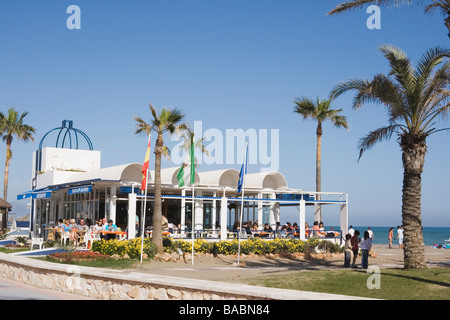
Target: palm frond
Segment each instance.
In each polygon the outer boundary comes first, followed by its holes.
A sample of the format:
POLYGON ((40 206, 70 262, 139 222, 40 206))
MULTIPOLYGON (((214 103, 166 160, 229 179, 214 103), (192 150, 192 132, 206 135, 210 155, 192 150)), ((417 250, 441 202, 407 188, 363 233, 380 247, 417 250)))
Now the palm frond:
POLYGON ((333 15, 360 9, 369 4, 383 6, 387 7, 391 7, 403 5, 411 5, 412 0, 352 0, 354 1, 349 1, 339 4, 332 10, 327 15, 333 15))
POLYGON ((294 100, 294 104, 295 104, 294 108, 294 112, 299 114, 303 116, 304 119, 307 119, 309 117, 315 117, 317 113, 317 111, 315 103, 310 99, 306 97, 301 97, 303 98, 298 98, 294 100))
POLYGON ((358 147, 360 150, 358 162, 362 156, 364 152, 371 148, 378 142, 385 140, 389 140, 394 132, 402 126, 398 124, 393 124, 388 126, 380 128, 370 132, 369 134, 359 140, 358 147))
MULTIPOLYGON (((353 79, 343 82, 341 82, 333 88, 331 92, 330 93, 330 99, 334 100, 343 94, 351 90, 364 91, 370 84, 371 83, 367 80, 361 79, 353 79)), ((359 105, 355 99, 353 106, 355 109, 359 105)))

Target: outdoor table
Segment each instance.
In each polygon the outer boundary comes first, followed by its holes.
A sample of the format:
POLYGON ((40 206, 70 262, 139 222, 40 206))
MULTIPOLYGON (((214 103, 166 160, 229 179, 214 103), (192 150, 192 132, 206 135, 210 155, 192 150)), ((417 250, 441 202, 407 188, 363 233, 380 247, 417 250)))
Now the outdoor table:
MULTIPOLYGON (((166 235, 167 236, 171 234, 171 233, 166 231, 162 231, 162 235, 166 235)), ((147 234, 152 234, 152 231, 146 231, 147 234)))
POLYGON ((119 231, 101 231, 101 232, 103 235, 108 234, 123 235, 125 234, 125 232, 119 231))
MULTIPOLYGON (((118 235, 122 236, 126 234, 125 232, 119 231, 109 231, 105 230, 100 232, 105 236, 110 235, 118 235)), ((109 237, 107 237, 105 238, 108 240, 111 240, 107 238, 109 237)))

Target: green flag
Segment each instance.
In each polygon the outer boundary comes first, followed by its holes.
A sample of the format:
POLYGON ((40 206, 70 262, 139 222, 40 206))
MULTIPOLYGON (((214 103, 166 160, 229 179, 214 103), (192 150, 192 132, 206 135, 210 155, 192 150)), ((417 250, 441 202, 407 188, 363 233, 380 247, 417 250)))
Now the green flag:
POLYGON ((189 185, 193 185, 195 182, 195 161, 193 137, 191 139, 191 147, 182 164, 177 175, 178 185, 180 187, 186 186, 189 185))

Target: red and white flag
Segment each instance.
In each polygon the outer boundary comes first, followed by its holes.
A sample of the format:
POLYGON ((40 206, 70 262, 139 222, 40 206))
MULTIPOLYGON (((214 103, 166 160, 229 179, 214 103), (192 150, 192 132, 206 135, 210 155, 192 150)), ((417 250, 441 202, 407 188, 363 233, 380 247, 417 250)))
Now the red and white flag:
POLYGON ((147 150, 144 163, 143 165, 142 172, 143 175, 141 185, 141 192, 144 193, 147 187, 147 174, 149 167, 150 150, 151 146, 151 134, 149 134, 149 138, 147 150))

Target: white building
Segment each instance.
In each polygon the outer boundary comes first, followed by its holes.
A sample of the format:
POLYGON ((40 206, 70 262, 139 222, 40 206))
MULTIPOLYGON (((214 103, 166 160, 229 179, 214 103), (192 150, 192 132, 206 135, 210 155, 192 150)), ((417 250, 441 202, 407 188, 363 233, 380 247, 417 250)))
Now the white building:
MULTIPOLYGON (((46 238, 48 227, 55 225, 59 219, 89 219, 92 224, 97 220, 104 217, 111 219, 120 227, 128 230, 129 238, 133 238, 136 230, 136 219, 140 221, 138 228, 142 227, 144 195, 140 193, 140 185, 142 178, 142 164, 138 163, 125 164, 107 168, 100 168, 101 151, 70 149, 57 146, 62 133, 72 131, 63 121, 63 127, 54 129, 60 129, 56 146, 41 148, 33 153, 32 190, 19 195, 18 199, 31 199, 31 231, 46 238)), ((233 229, 234 222, 239 221, 242 197, 236 190, 239 178, 239 170, 228 169, 200 172, 196 171, 194 200, 191 187, 178 188, 177 179, 178 167, 161 169, 163 213, 171 223, 179 224, 182 230, 191 230, 193 219, 195 231, 219 228, 221 240, 227 238, 227 230, 233 229), (192 218, 192 205, 194 201, 195 219, 192 218)), ((306 206, 323 205, 337 205, 337 211, 340 215, 340 227, 346 234, 348 226, 348 198, 346 193, 322 193, 319 201, 316 193, 295 189, 290 189, 284 176, 280 172, 248 173, 245 179, 245 191, 243 221, 257 221, 261 230, 266 222, 275 230, 276 222, 280 222, 283 206, 291 205, 299 208, 300 239, 305 239, 305 222, 306 206)), ((154 183, 154 171, 149 172, 145 227, 152 224, 154 183)))

